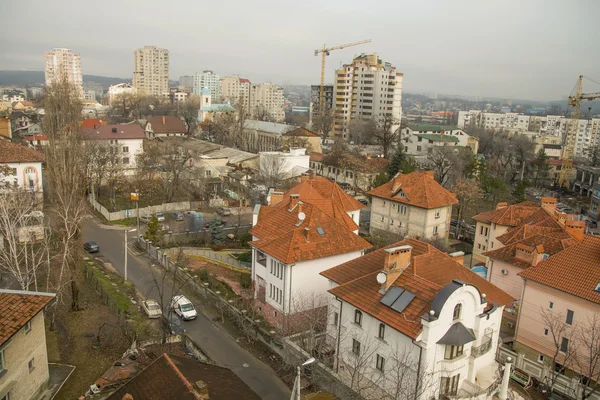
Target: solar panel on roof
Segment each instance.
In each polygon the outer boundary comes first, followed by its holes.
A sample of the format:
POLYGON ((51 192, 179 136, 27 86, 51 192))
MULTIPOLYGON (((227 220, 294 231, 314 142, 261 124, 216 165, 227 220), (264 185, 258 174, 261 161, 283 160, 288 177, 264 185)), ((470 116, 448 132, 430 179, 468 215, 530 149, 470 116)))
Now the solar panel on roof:
POLYGON ((316 229, 317 231, 320 236, 324 236, 325 234, 325 233, 322 227, 318 226, 316 229))
POLYGON ((404 291, 405 290, 397 286, 394 286, 394 287, 390 289, 380 301, 383 304, 389 307, 397 300, 404 291))
POLYGON ((392 309, 399 312, 403 312, 410 303, 416 296, 412 293, 405 290, 400 296, 391 306, 392 309))

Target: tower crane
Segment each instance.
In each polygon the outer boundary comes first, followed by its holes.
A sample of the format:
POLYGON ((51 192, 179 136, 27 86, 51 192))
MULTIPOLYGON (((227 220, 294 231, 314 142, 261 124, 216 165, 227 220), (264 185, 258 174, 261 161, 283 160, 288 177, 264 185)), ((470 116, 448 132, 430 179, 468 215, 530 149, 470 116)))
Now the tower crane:
MULTIPOLYGON (((563 157, 563 164, 559 176, 559 187, 569 186, 573 165, 573 158, 577 132, 578 123, 580 116, 581 101, 585 100, 589 101, 600 98, 600 92, 592 93, 582 93, 583 77, 584 76, 580 75, 573 94, 569 96, 568 101, 569 105, 572 106, 571 112, 567 127, 565 146, 563 157)), ((590 143, 595 146, 595 134, 592 132, 590 143)))
POLYGON ((320 82, 319 105, 320 109, 322 109, 323 105, 324 88, 325 70, 326 58, 330 53, 332 51, 367 43, 371 43, 371 39, 361 41, 347 44, 345 44, 333 47, 327 48, 325 44, 324 44, 322 49, 317 49, 314 53, 316 57, 320 52, 322 56, 321 65, 321 78, 320 82))

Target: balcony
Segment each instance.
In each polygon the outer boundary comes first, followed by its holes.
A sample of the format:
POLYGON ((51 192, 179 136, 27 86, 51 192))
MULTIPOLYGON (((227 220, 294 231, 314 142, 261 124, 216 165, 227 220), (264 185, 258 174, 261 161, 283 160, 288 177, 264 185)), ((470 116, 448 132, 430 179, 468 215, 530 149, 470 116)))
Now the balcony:
POLYGON ((477 358, 487 353, 491 349, 492 345, 492 330, 489 328, 487 328, 484 334, 484 337, 481 344, 478 346, 473 346, 471 349, 471 357, 477 358))

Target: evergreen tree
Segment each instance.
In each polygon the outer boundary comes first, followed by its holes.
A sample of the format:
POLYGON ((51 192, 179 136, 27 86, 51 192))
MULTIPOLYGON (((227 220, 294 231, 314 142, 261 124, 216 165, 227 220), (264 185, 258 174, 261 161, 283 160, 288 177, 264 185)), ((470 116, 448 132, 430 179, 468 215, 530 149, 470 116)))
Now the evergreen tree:
POLYGON ((386 183, 390 180, 390 177, 384 172, 383 172, 376 175, 372 183, 372 185, 374 188, 382 185, 386 183))
POLYGON ((416 163, 413 158, 407 155, 404 151, 402 145, 398 145, 396 151, 393 156, 388 167, 387 173, 390 179, 394 177, 398 172, 402 171, 402 173, 407 174, 412 172, 417 168, 416 163))
POLYGON ((217 214, 215 214, 209 225, 211 233, 211 244, 221 244, 225 243, 225 239, 226 237, 225 233, 223 229, 223 224, 221 220, 217 214))
POLYGON ((156 216, 157 215, 152 215, 147 225, 148 229, 146 231, 144 235, 144 239, 150 241, 155 244, 160 243, 164 234, 164 232, 156 216))

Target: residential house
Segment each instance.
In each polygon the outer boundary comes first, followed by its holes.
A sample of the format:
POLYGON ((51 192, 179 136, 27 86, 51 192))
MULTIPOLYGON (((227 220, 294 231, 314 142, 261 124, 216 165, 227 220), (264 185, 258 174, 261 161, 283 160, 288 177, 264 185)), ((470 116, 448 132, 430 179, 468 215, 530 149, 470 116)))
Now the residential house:
POLYGON ((11 139, 12 137, 11 121, 10 118, 6 117, 0 117, 0 136, 4 138, 11 139))
POLYGON ((370 231, 372 235, 387 232, 401 236, 408 236, 431 240, 447 240, 449 235, 452 206, 458 202, 455 196, 435 181, 433 171, 418 171, 408 174, 399 173, 387 183, 371 190, 367 194, 372 195, 371 210, 370 231))
POLYGON ((268 206, 256 206, 253 217, 253 226, 250 231, 253 240, 249 243, 252 248, 252 272, 257 308, 272 325, 287 333, 297 330, 302 321, 296 318, 302 311, 321 309, 327 305, 326 294, 328 283, 319 273, 334 266, 361 256, 371 245, 358 235, 359 212, 364 206, 346 193, 336 184, 327 179, 309 173, 302 176, 301 182, 286 192, 270 191, 268 206))
POLYGON ((310 157, 306 152, 306 148, 290 148, 289 152, 278 151, 262 152, 259 153, 259 175, 266 180, 273 184, 276 184, 284 180, 295 178, 309 171, 310 157))
POLYGON ((54 299, 55 294, 30 291, 17 291, 0 289, 0 399, 7 400, 27 400, 37 398, 46 387, 49 381, 49 373, 43 309, 54 299))
POLYGON ((29 125, 32 123, 32 116, 21 111, 12 111, 10 115, 11 125, 13 132, 18 129, 29 125))
POLYGON ((228 158, 224 157, 220 158, 216 158, 205 155, 201 155, 193 157, 192 162, 195 169, 192 173, 191 182, 194 182, 196 179, 201 178, 199 183, 205 186, 207 193, 218 193, 222 191, 224 181, 228 180, 228 174, 234 170, 234 168, 227 165, 228 163, 228 158))
POLYGON ((184 122, 180 118, 173 116, 155 116, 149 118, 145 126, 145 131, 148 138, 164 137, 181 136, 185 136, 187 132, 187 128, 184 122))
POLYGON ((106 121, 99 120, 95 118, 86 118, 81 121, 81 128, 84 129, 95 129, 103 125, 106 125, 106 121))
POLYGON ((463 130, 452 126, 422 124, 420 125, 413 125, 403 128, 401 133, 403 141, 405 141, 405 152, 412 155, 425 155, 432 151, 433 146, 449 146, 468 147, 472 154, 477 154, 479 149, 479 142, 478 138, 471 136, 463 130))
POLYGON ((14 129, 13 134, 18 135, 22 137, 26 137, 28 136, 42 133, 42 129, 41 124, 35 123, 28 123, 30 124, 14 129))
POLYGON ((183 356, 169 355, 164 353, 136 376, 107 398, 111 400, 120 400, 127 399, 132 400, 155 399, 202 400, 228 400, 232 399, 245 400, 258 400, 262 398, 257 394, 231 370, 227 368, 194 360, 183 356))
MULTIPOLYGON (((541 371, 553 370, 552 360, 556 353, 556 363, 563 380, 587 383, 592 387, 598 376, 597 364, 593 360, 597 359, 598 338, 589 340, 600 328, 598 317, 600 313, 600 269, 597 264, 600 259, 600 237, 587 235, 582 234, 581 242, 543 260, 534 267, 527 268, 519 274, 524 281, 524 288, 514 348, 541 371)), ((575 398, 581 398, 579 393, 564 393, 575 398)), ((592 388, 586 388, 588 395, 592 388)))
POLYGON ((500 325, 504 306, 512 301, 512 297, 463 266, 464 252, 449 255, 424 242, 414 239, 406 239, 324 271, 320 274, 329 280, 330 294, 327 338, 330 348, 335 352, 333 368, 344 382, 366 399, 399 398, 423 400, 449 398, 489 399, 500 383, 499 366, 495 359, 499 341, 500 325))
POLYGON ((356 156, 349 154, 344 155, 343 162, 325 154, 312 152, 310 155, 310 168, 319 175, 326 177, 342 185, 346 185, 366 191, 373 188, 372 183, 377 175, 387 170, 389 161, 381 157, 372 157, 368 154, 364 156, 356 156))
POLYGON ((43 191, 43 185, 42 164, 44 160, 44 155, 37 151, 21 145, 9 142, 5 140, 0 140, 0 166, 7 168, 7 173, 0 173, 0 181, 5 185, 15 185, 24 190, 35 192, 41 194, 43 191))
POLYGON ((84 143, 94 143, 106 146, 113 146, 117 148, 120 161, 125 174, 130 175, 134 173, 137 165, 137 156, 143 152, 143 142, 146 137, 141 127, 135 122, 130 124, 101 125, 91 129, 83 129, 83 137, 84 143))
POLYGON ((321 146, 321 137, 317 134, 307 129, 302 127, 297 128, 286 132, 281 135, 282 139, 282 146, 287 147, 301 147, 306 148, 308 152, 315 152, 319 153, 322 151, 321 146))
POLYGON ((25 137, 23 140, 27 143, 29 147, 34 148, 38 148, 38 149, 48 144, 48 137, 47 135, 42 133, 38 133, 31 136, 25 137))
POLYGON ((553 213, 556 206, 556 198, 543 197, 540 204, 531 201, 527 201, 515 204, 509 206, 507 202, 501 202, 497 204, 495 210, 480 213, 473 217, 476 222, 476 230, 475 234, 472 261, 474 266, 485 266, 487 262, 487 257, 482 253, 498 248, 499 244, 496 239, 499 236, 504 234, 510 229, 516 227, 521 226, 523 221, 531 216, 545 206, 553 213))

